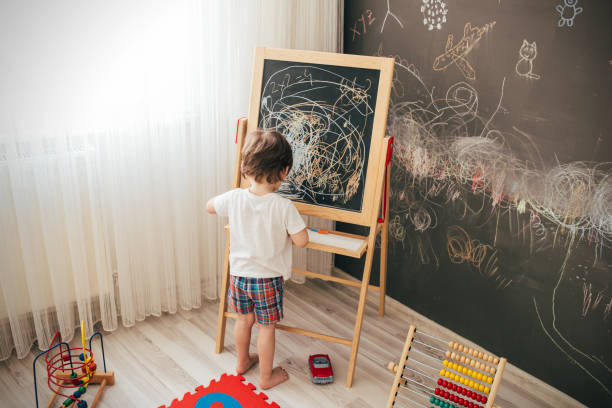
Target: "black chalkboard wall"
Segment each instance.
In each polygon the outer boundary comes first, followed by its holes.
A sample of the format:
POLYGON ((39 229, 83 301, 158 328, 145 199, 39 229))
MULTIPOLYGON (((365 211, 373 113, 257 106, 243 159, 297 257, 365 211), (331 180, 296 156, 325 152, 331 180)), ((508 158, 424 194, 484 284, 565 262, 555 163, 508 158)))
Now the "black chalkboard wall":
MULTIPOLYGON (((373 1, 345 1, 344 52, 354 54, 395 56, 395 74, 387 133, 397 138, 392 166, 388 294, 422 314, 502 356, 515 365, 589 406, 612 406, 612 163, 612 2, 575 0, 454 0, 373 1)), ((335 265, 359 277, 363 266, 357 261, 337 255, 335 265)))
POLYGON ((358 212, 362 211, 362 206, 379 79, 381 70, 272 60, 265 60, 264 65, 258 126, 262 128, 273 128, 279 130, 288 140, 293 150, 294 164, 290 173, 279 190, 282 195, 293 200, 358 212))

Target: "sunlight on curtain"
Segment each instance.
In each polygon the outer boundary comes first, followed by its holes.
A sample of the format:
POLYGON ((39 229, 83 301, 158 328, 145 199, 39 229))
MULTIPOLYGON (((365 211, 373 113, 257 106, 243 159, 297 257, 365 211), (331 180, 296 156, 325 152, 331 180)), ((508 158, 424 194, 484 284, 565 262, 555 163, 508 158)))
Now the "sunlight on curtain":
MULTIPOLYGON (((136 0, 124 1, 28 0, 0 3, 0 360, 8 358, 14 348, 18 357, 26 356, 35 340, 44 349, 57 329, 69 341, 82 318, 90 335, 94 323, 101 322, 105 331, 117 328, 119 318, 126 327, 151 315, 199 307, 202 297, 216 299, 225 240, 221 221, 202 212, 206 199, 230 188, 236 119, 247 113, 253 52, 255 45, 336 51, 338 28, 338 1, 256 1, 136 0)), ((330 268, 331 259, 301 254, 299 267, 330 268)))

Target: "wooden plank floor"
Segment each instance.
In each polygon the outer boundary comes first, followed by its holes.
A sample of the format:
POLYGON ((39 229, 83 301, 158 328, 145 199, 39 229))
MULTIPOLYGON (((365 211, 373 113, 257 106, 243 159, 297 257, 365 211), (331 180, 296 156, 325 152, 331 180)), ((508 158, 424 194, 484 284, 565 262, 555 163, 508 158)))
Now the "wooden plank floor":
MULTIPOLYGON (((105 390, 100 407, 156 407, 166 404, 201 384, 205 385, 225 372, 232 373, 235 366, 235 351, 232 335, 233 321, 229 318, 225 352, 219 355, 214 353, 217 311, 217 302, 205 302, 201 309, 148 318, 131 328, 121 328, 104 336, 108 370, 115 371, 116 383, 105 390)), ((443 338, 455 339, 467 345, 471 343, 388 297, 386 317, 380 319, 377 314, 377 293, 371 293, 368 298, 354 385, 348 390, 345 385, 350 348, 281 331, 277 332, 276 364, 284 365, 291 377, 289 381, 266 392, 269 397, 283 408, 317 407, 384 408, 394 376, 385 367, 390 360, 399 360, 409 324, 416 324, 419 329, 443 338), (311 383, 307 363, 308 355, 317 353, 330 354, 336 380, 332 385, 318 386, 311 383)), ((358 289, 318 280, 309 280, 303 285, 289 283, 285 298, 285 324, 316 330, 324 333, 348 338, 352 336, 358 289)), ((585 407, 571 398, 509 364, 506 370, 496 402, 502 408, 553 407, 585 407)), ((29 358, 19 360, 14 357, 0 364, 0 407, 34 407, 32 370, 33 352, 29 358)), ((44 379, 44 366, 38 367, 39 383, 39 405, 45 407, 50 394, 44 379)), ((257 369, 245 375, 247 381, 258 384, 257 369)), ((94 352, 99 368, 102 368, 101 356, 94 345, 94 352)))

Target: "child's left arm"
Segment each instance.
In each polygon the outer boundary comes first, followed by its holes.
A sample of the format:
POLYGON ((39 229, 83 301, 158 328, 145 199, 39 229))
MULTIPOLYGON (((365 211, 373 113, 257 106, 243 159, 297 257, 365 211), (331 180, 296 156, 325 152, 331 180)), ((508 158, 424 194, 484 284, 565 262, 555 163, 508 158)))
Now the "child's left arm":
POLYGON ((239 189, 233 189, 222 194, 214 197, 208 200, 206 204, 206 211, 210 214, 216 214, 220 216, 228 216, 229 206, 232 200, 233 196, 239 189))

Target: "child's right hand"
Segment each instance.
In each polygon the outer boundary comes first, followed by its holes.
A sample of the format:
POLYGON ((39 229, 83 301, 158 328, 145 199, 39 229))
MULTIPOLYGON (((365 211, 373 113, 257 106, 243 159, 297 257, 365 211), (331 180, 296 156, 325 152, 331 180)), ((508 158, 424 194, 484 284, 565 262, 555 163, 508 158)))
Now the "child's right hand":
POLYGON ((303 248, 308 244, 309 240, 307 229, 308 228, 304 228, 303 230, 295 234, 291 234, 290 236, 292 240, 293 244, 300 248, 303 248))

